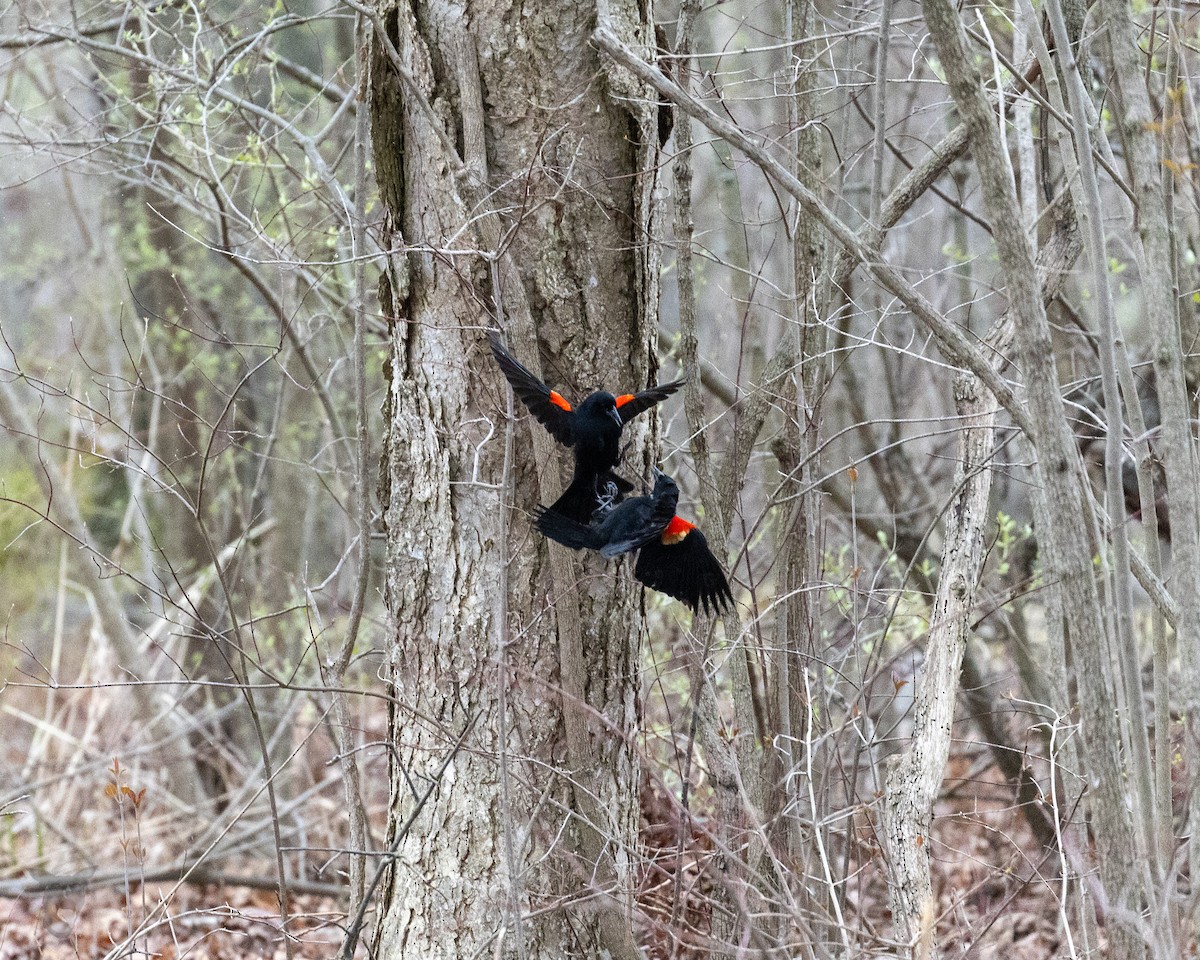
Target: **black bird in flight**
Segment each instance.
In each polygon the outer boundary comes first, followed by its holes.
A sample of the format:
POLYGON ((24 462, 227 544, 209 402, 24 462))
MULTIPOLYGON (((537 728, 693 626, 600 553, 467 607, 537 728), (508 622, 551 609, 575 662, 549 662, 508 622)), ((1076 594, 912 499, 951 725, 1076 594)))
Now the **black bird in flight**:
POLYGON ((561 394, 550 389, 508 352, 494 333, 489 333, 489 341, 494 357, 514 391, 531 413, 559 443, 572 448, 575 460, 573 479, 566 491, 549 509, 585 525, 602 500, 598 492, 615 483, 618 500, 634 488, 631 483, 613 472, 620 459, 620 438, 623 427, 635 417, 668 397, 682 386, 684 381, 678 380, 631 394, 614 395, 604 391, 593 392, 574 408, 561 394))
POLYGON ((609 559, 634 550, 640 550, 634 573, 635 577, 646 586, 682 601, 694 611, 719 612, 732 604, 732 595, 725 574, 702 533, 693 524, 675 515, 680 491, 671 477, 658 471, 652 494, 631 498, 611 507, 617 491, 610 485, 610 498, 595 511, 591 524, 585 525, 552 510, 539 508, 536 524, 542 534, 570 548, 596 550, 609 559))

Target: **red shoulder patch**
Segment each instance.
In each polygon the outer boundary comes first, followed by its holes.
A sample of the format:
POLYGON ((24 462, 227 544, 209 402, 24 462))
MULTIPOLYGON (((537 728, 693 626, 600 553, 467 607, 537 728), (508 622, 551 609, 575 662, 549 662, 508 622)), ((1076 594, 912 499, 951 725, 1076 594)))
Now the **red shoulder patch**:
POLYGON ((673 545, 682 541, 695 527, 693 524, 675 515, 671 520, 662 533, 661 540, 664 545, 673 545))
POLYGON ((619 408, 635 399, 635 394, 625 394, 615 397, 615 405, 619 408))
POLYGON ((549 399, 552 404, 567 412, 571 412, 572 408, 568 401, 555 391, 551 391, 549 395, 549 399))

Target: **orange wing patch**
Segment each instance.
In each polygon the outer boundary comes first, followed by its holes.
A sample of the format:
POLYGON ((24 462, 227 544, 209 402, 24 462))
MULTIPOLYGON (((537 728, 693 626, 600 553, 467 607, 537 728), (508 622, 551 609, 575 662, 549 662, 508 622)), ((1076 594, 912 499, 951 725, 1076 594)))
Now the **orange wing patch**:
POLYGON ((626 394, 615 397, 615 405, 619 408, 635 399, 635 394, 626 394))
POLYGON ((552 404, 567 412, 571 412, 572 408, 568 401, 555 391, 551 391, 549 395, 549 399, 552 404))
POLYGON ((691 530, 695 529, 695 526, 682 518, 674 516, 664 530, 661 538, 663 545, 673 545, 678 543, 687 537, 691 530))

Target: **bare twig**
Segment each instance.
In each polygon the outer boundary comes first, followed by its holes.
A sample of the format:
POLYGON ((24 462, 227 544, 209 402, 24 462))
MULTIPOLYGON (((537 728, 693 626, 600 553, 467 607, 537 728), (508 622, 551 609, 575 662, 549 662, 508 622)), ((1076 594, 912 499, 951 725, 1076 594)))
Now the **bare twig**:
POLYGON ((929 301, 906 280, 897 268, 878 260, 877 253, 866 246, 861 239, 816 196, 762 146, 731 122, 683 91, 662 73, 639 58, 608 29, 601 25, 592 36, 596 44, 616 61, 749 157, 798 201, 807 213, 817 217, 840 244, 847 248, 883 287, 898 298, 929 330, 950 361, 975 373, 1021 428, 1028 431, 1029 421, 1025 410, 1012 389, 991 367, 983 352, 967 338, 957 326, 944 318, 929 301))

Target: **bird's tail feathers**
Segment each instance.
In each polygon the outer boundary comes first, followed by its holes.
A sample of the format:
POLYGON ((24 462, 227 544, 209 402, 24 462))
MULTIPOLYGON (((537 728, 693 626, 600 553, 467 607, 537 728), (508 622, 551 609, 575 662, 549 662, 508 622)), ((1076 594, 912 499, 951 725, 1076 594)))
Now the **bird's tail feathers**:
POLYGON ((544 536, 572 549, 599 549, 602 545, 602 541, 595 529, 574 519, 558 509, 558 503, 549 508, 539 506, 536 511, 536 527, 544 536))
MULTIPOLYGON (((547 510, 559 514, 585 526, 591 521, 593 513, 602 505, 601 497, 597 492, 597 482, 595 478, 575 478, 557 500, 547 510)), ((619 493, 615 499, 620 499, 619 493)))

